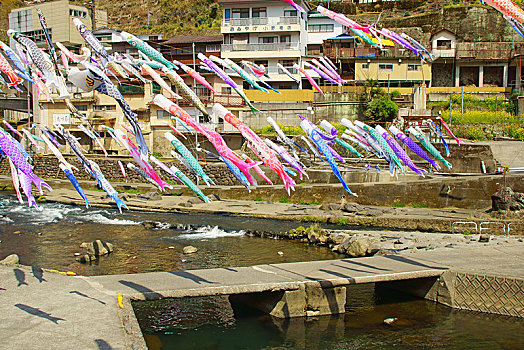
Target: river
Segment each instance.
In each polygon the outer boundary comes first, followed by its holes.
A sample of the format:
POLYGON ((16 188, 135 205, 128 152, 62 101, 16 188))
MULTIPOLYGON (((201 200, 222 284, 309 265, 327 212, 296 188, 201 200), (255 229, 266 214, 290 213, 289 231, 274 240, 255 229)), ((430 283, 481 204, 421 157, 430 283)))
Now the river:
MULTIPOLYGON (((299 242, 264 238, 246 235, 251 229, 274 232, 286 231, 297 226, 297 222, 244 218, 225 215, 130 212, 119 214, 111 209, 88 209, 55 203, 43 203, 39 211, 19 204, 12 195, 1 194, 0 199, 0 259, 11 253, 18 253, 22 264, 73 272, 83 275, 95 275, 167 271, 331 259, 342 257, 325 248, 307 245, 299 242), (79 244, 99 239, 113 243, 116 249, 113 253, 87 265, 76 262, 76 255, 85 253, 79 244), (184 255, 181 249, 189 244, 198 248, 197 254, 184 255)), ((152 349, 388 349, 392 348, 413 349, 524 349, 524 321, 520 319, 459 311, 370 285, 350 286, 347 312, 343 315, 281 320, 230 303, 227 297, 186 298, 134 303, 135 310, 148 345, 152 349), (400 319, 395 326, 387 326, 382 321, 390 316, 400 319)))

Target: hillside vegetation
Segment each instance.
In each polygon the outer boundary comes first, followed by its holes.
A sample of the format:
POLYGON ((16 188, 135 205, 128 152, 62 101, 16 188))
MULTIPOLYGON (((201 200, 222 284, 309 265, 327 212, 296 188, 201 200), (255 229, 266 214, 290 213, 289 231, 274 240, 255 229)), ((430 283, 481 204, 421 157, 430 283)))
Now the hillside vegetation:
MULTIPOLYGON (((119 29, 138 34, 147 34, 158 33, 162 34, 166 37, 177 35, 191 35, 218 34, 220 29, 221 12, 218 4, 216 0, 201 0, 197 1, 189 0, 127 0, 123 1, 107 0, 98 0, 96 3, 97 8, 106 10, 108 14, 108 27, 119 29), (149 12, 149 27, 148 24, 148 10, 149 12)), ((81 3, 86 1, 75 1, 81 3)))

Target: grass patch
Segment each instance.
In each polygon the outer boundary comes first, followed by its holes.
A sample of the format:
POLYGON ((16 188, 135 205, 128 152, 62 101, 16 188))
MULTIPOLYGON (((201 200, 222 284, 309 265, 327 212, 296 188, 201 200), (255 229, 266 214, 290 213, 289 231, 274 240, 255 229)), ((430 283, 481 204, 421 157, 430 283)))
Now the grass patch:
POLYGON ((319 223, 324 222, 324 220, 320 218, 313 216, 302 216, 299 221, 302 222, 314 222, 319 223))
POLYGON ((411 207, 416 208, 428 208, 428 205, 424 203, 417 204, 415 203, 411 205, 413 206, 411 207))
POLYGON ((255 201, 262 201, 262 198, 260 197, 256 197, 252 200, 255 201))
POLYGON ((306 205, 320 205, 320 202, 316 201, 309 202, 305 201, 300 201, 299 204, 306 205))
POLYGON ((289 203, 289 199, 286 197, 281 197, 279 201, 281 203, 289 203))
POLYGON ((395 202, 393 206, 394 207, 401 208, 406 207, 406 204, 399 202, 395 202))

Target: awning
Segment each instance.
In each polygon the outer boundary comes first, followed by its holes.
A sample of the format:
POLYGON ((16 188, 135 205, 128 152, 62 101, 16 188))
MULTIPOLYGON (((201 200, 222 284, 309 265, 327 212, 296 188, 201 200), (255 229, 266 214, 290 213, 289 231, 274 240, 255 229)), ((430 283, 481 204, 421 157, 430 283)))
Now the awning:
POLYGON ((355 39, 358 37, 345 34, 340 34, 340 35, 326 39, 327 40, 338 40, 351 39, 355 39))

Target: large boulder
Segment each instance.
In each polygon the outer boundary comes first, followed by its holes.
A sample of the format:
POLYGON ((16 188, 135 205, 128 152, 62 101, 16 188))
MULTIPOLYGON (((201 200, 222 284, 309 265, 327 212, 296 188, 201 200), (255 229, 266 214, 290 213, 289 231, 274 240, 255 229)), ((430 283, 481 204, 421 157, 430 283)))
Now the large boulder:
POLYGON ((15 265, 19 264, 19 256, 16 254, 12 254, 0 261, 0 264, 11 265, 15 265))
POLYGON ((362 257, 368 255, 368 250, 371 250, 372 245, 378 241, 366 237, 362 237, 358 238, 356 237, 344 243, 346 249, 346 254, 352 257, 362 257))
POLYGON ((508 210, 515 211, 524 209, 524 194, 520 193, 516 193, 509 187, 503 187, 496 192, 491 196, 492 202, 492 211, 503 211, 508 210))
POLYGON ((112 244, 110 243, 99 240, 96 240, 92 242, 85 242, 80 245, 81 248, 85 248, 87 251, 87 253, 95 256, 99 256, 106 255, 110 253, 114 250, 112 244))
POLYGON ((351 202, 349 203, 345 203, 341 210, 348 213, 353 213, 358 214, 363 210, 362 206, 357 203, 353 203, 351 202))

